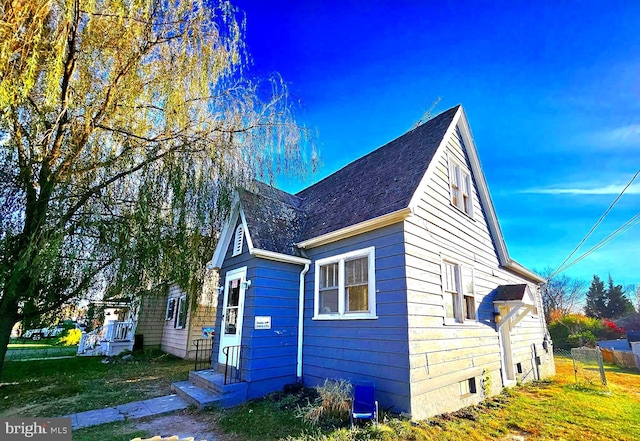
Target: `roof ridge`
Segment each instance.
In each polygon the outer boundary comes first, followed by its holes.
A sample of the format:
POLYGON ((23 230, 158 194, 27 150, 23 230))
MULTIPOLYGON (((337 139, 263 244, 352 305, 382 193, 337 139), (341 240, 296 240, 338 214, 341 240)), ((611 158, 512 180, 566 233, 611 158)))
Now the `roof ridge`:
MULTIPOLYGON (((295 199, 297 203, 294 207, 299 210, 301 209, 298 205, 302 202, 302 198, 301 198, 295 194, 290 193, 277 187, 263 182, 259 180, 254 178, 250 185, 254 185, 257 183, 263 186, 267 187, 272 191, 274 191, 295 199)), ((276 200, 287 205, 291 205, 286 202, 279 199, 274 198, 271 194, 267 193, 261 193, 252 189, 243 187, 240 190, 248 192, 267 199, 276 200)))
POLYGON ((419 129, 424 129, 426 125, 432 124, 437 120, 443 117, 450 112, 455 111, 462 105, 458 104, 440 113, 416 127, 394 138, 389 141, 366 154, 344 165, 339 169, 328 175, 319 181, 301 190, 293 195, 299 198, 303 201, 304 197, 299 195, 318 185, 342 171, 348 167, 352 166, 368 157, 372 156, 380 150, 388 146, 397 140, 410 134, 419 129))

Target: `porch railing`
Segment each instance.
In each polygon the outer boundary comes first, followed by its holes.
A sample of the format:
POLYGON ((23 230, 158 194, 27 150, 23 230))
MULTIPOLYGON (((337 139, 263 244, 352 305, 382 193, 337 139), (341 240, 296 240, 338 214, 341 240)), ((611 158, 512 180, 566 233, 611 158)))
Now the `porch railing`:
POLYGON ((247 346, 245 345, 237 345, 235 346, 228 346, 223 348, 222 351, 225 357, 224 385, 238 383, 243 381, 241 377, 242 363, 242 348, 247 346))
POLYGON ((88 333, 83 333, 80 340, 77 353, 79 354, 83 354, 87 351, 90 350, 99 345, 100 341, 104 340, 105 331, 103 327, 101 326, 88 333))
POLYGON ((107 324, 107 329, 106 336, 105 340, 110 342, 121 341, 127 341, 132 340, 132 335, 134 327, 132 321, 112 321, 107 324))
POLYGON ((194 370, 197 371, 201 370, 210 369, 212 360, 213 352, 213 338, 208 338, 206 339, 194 339, 193 344, 195 347, 195 363, 194 370))

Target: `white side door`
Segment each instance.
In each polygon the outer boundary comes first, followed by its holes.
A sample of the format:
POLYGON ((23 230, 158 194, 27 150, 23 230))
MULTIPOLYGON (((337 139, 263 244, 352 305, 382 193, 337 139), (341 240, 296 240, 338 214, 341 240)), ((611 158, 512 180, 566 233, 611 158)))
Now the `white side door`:
MULTIPOLYGON (((218 358, 218 362, 223 364, 227 362, 227 358, 224 349, 228 347, 237 346, 241 345, 241 336, 243 317, 243 313, 246 285, 246 272, 247 268, 243 267, 226 273, 222 314, 222 321, 220 333, 220 344, 218 358)), ((229 365, 238 368, 239 356, 232 357, 230 351, 229 365)))

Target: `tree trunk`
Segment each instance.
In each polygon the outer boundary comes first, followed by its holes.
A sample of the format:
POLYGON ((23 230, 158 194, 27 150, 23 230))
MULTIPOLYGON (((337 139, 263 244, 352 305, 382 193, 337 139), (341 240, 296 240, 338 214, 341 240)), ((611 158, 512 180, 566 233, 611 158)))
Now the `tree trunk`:
POLYGON ((0 305, 0 380, 2 377, 4 363, 7 350, 10 339, 12 329, 17 321, 18 314, 17 316, 18 309, 17 305, 8 304, 5 302, 0 305))

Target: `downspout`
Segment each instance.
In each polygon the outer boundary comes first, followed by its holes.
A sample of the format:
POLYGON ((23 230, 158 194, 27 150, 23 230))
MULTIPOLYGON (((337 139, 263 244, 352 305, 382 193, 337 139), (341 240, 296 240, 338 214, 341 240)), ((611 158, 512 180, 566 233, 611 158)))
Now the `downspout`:
POLYGON ((300 382, 302 378, 302 371, 303 339, 304 313, 304 299, 305 289, 304 284, 305 276, 309 269, 310 266, 307 262, 304 267, 300 274, 299 289, 299 308, 298 331, 297 361, 297 378, 300 382))

